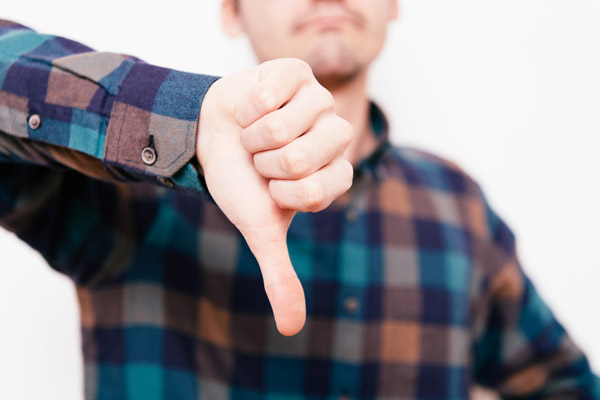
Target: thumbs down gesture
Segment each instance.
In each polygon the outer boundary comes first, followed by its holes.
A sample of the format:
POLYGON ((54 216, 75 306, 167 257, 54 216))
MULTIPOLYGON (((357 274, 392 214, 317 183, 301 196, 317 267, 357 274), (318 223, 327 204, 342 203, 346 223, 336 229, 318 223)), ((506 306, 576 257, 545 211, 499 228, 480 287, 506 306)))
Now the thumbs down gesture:
POLYGON ((278 59, 233 74, 216 81, 207 92, 202 105, 196 151, 209 190, 216 204, 242 234, 258 262, 279 333, 287 336, 294 335, 302 329, 306 318, 304 291, 291 263, 286 242, 287 230, 296 211, 320 211, 350 188, 352 181, 353 167, 342 155, 353 137, 353 129, 349 123, 335 114, 333 96, 317 82, 308 64, 296 59, 278 59))

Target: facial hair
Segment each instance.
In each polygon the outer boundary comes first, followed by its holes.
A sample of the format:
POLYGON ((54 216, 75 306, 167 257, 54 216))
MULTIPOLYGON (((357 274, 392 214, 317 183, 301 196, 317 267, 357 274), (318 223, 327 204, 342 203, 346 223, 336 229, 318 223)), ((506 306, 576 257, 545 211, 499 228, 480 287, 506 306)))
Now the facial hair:
POLYGON ((366 68, 346 44, 334 32, 330 33, 324 33, 325 36, 319 41, 318 45, 309 52, 305 58, 305 60, 311 67, 315 76, 321 85, 330 90, 347 84, 358 76, 366 68))

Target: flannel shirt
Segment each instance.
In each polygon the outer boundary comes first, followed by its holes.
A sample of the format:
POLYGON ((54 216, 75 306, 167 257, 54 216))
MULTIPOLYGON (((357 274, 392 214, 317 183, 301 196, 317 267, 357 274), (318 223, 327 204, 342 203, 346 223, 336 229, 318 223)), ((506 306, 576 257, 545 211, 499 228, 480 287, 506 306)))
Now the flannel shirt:
POLYGON ((492 388, 508 399, 600 399, 600 385, 583 355, 542 300, 519 264, 512 232, 489 206, 478 185, 455 164, 425 152, 389 144, 385 118, 376 106, 371 106, 371 123, 380 143, 377 150, 357 166, 352 189, 321 213, 298 213, 289 228, 288 243, 291 259, 306 292, 307 320, 302 332, 287 338, 277 332, 257 263, 237 230, 209 199, 194 158, 195 137, 202 98, 215 78, 156 67, 130 56, 96 52, 68 39, 40 34, 10 21, 0 22, 0 223, 42 254, 51 267, 67 275, 75 282, 80 306, 86 399, 349 399, 465 399, 473 382, 492 388), (155 162, 146 163, 142 152, 151 147, 155 162))

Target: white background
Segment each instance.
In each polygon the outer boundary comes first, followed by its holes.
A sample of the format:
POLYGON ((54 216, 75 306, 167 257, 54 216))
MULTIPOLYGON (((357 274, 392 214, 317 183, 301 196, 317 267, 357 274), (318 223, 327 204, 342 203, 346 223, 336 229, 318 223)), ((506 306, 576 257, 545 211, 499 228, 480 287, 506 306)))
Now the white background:
MULTIPOLYGON (((401 20, 393 26, 384 53, 372 71, 371 91, 392 120, 394 143, 421 147, 456 161, 480 182, 495 208, 515 231, 523 265, 554 312, 587 354, 597 374, 600 370, 600 293, 599 286, 600 190, 598 181, 600 136, 600 2, 593 0, 453 0, 403 0, 401 20)), ((245 39, 228 40, 219 28, 218 0, 141 2, 109 0, 98 2, 55 0, 51 1, 3 1, 0 17, 15 20, 42 32, 66 36, 100 50, 132 54, 155 64, 190 71, 221 75, 254 63, 245 39)), ((76 300, 71 282, 50 270, 37 255, 0 229, 0 399, 82 399, 80 343, 76 300)))

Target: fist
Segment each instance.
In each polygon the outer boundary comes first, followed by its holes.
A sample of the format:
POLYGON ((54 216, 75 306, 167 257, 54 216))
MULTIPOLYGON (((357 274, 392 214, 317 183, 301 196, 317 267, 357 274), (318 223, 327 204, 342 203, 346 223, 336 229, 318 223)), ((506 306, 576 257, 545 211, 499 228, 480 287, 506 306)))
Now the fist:
POLYGON ((353 170, 351 164, 341 156, 353 137, 353 130, 350 124, 335 114, 333 97, 315 79, 309 66, 302 61, 294 59, 278 59, 233 74, 215 82, 207 92, 202 105, 196 151, 209 191, 218 206, 243 235, 260 266, 266 292, 273 310, 278 330, 285 335, 294 335, 302 329, 306 316, 304 292, 290 261, 286 241, 287 229, 296 211, 320 211, 351 187, 353 170))

